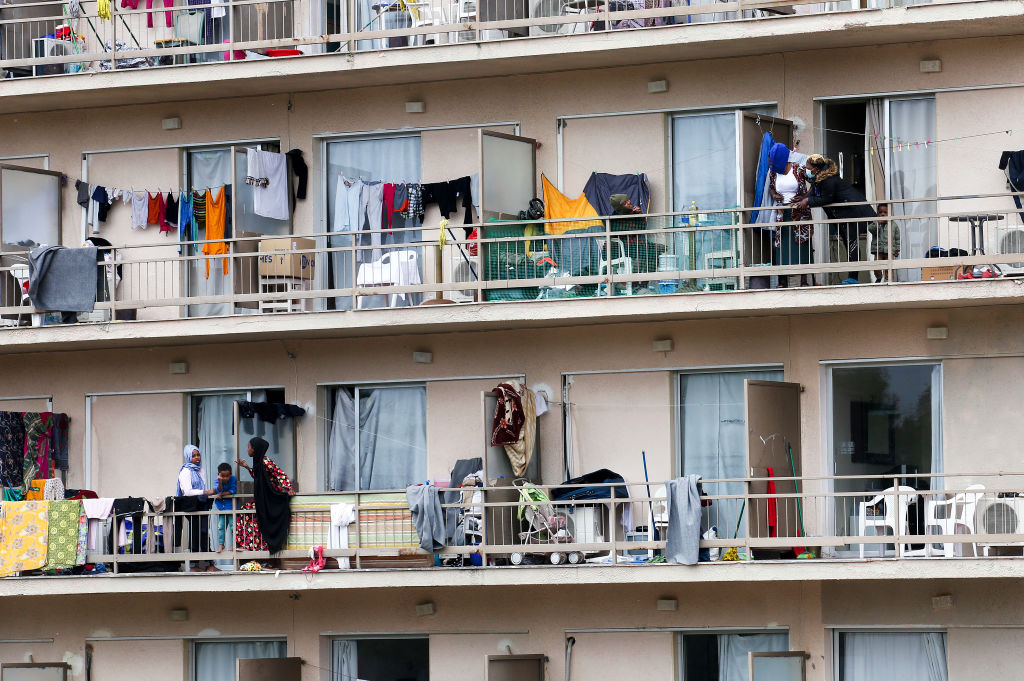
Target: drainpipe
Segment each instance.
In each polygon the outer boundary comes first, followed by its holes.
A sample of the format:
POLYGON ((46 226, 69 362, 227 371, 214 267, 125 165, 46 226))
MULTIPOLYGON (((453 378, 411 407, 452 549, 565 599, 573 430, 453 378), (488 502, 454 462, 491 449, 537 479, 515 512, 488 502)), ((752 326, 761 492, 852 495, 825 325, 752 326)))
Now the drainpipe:
POLYGON ((566 639, 566 652, 565 675, 565 681, 570 681, 571 665, 571 660, 572 650, 576 641, 577 640, 571 636, 566 639))

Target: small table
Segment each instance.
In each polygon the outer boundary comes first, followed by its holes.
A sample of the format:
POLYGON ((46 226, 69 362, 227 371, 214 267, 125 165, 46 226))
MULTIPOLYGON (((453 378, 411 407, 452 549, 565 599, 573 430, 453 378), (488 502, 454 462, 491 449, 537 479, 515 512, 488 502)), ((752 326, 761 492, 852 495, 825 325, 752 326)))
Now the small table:
POLYGON ((970 225, 971 255, 985 255, 984 246, 984 224, 989 221, 1004 219, 1005 215, 993 214, 978 214, 972 215, 952 216, 948 219, 952 222, 968 222, 970 225))

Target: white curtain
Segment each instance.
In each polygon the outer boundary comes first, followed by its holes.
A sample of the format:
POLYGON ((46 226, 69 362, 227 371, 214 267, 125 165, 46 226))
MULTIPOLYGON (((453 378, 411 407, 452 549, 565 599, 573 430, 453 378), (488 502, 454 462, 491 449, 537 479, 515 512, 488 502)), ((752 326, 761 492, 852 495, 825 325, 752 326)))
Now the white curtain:
POLYGON ((947 681, 946 633, 878 632, 841 633, 840 660, 840 681, 947 681))
MULTIPOLYGON (((340 174, 350 179, 381 180, 386 183, 421 182, 421 151, 419 134, 331 142, 327 148, 327 168, 326 183, 328 210, 328 230, 334 229, 335 213, 339 208, 337 198, 337 187, 340 174)), ((353 286, 355 278, 351 254, 343 250, 331 253, 331 288, 348 288, 353 286)), ((396 244, 420 241, 420 231, 385 233, 381 243, 396 244)), ((344 248, 353 246, 353 236, 330 237, 330 248, 344 248)), ((397 213, 393 218, 393 227, 416 227, 416 219, 403 219, 397 213)), ((363 307, 381 307, 387 304, 387 296, 372 296, 363 307)), ((352 299, 347 297, 334 298, 334 309, 352 309, 352 299)), ((405 297, 407 304, 420 304, 420 294, 405 297)), ((420 264, 422 268, 423 251, 417 248, 420 264)), ((369 229, 365 221, 358 229, 369 229)), ((368 244, 365 234, 362 239, 368 244)))
MULTIPOLYGON (((890 195, 893 200, 933 197, 937 195, 936 165, 935 145, 925 145, 926 140, 936 140, 935 101, 933 97, 909 99, 894 99, 889 102, 890 129, 888 142, 891 165, 888 179, 890 195)), ((902 241, 900 256, 904 258, 921 258, 933 246, 938 245, 938 225, 934 219, 919 219, 911 216, 937 212, 936 201, 893 204, 892 215, 908 217, 897 222, 901 230, 902 241)), ((910 280, 919 280, 920 272, 902 272, 900 277, 910 280)))
POLYGON ((412 483, 426 478, 426 388, 421 385, 372 388, 356 388, 354 393, 345 388, 337 388, 328 447, 329 484, 332 490, 366 490, 403 489, 412 483))
POLYGON ((248 399, 245 393, 226 393, 220 394, 198 396, 196 434, 196 443, 202 454, 202 461, 207 480, 210 485, 216 480, 218 464, 228 462, 235 470, 235 445, 234 441, 233 406, 235 401, 248 399))
POLYGON ((286 656, 286 641, 227 641, 225 642, 196 642, 195 647, 195 681, 230 681, 236 679, 236 659, 273 658, 282 658, 286 656))
POLYGON ((749 676, 748 652, 782 652, 788 650, 788 634, 783 633, 778 634, 722 634, 718 636, 718 649, 719 681, 748 681, 749 676))
POLYGON ((872 99, 866 103, 865 138, 866 152, 868 161, 865 168, 866 194, 867 200, 878 202, 885 198, 885 152, 884 101, 880 99, 872 99))
POLYGON ((334 640, 332 650, 332 662, 331 666, 333 681, 356 681, 358 677, 358 640, 334 640))

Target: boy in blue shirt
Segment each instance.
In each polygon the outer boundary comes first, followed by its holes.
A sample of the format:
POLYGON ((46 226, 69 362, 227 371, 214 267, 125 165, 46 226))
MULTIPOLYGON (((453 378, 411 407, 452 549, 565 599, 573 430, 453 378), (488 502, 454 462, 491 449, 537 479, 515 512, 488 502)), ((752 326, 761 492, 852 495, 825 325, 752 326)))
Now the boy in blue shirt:
MULTIPOLYGON (((218 465, 218 475, 214 485, 214 506, 219 511, 231 511, 233 507, 231 496, 237 493, 237 478, 233 475, 230 464, 225 462, 218 465)), ((217 553, 225 551, 227 528, 231 528, 232 535, 234 534, 233 519, 229 513, 217 515, 218 537, 219 547, 217 553)))

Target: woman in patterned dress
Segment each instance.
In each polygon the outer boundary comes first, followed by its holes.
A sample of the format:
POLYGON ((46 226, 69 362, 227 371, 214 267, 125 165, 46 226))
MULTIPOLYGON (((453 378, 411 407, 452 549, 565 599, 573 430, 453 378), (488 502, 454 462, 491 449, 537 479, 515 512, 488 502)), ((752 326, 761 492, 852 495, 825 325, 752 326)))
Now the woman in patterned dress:
POLYGON ((248 454, 252 459, 252 465, 239 458, 236 462, 252 475, 254 483, 254 499, 242 506, 242 511, 256 511, 239 516, 236 531, 236 546, 239 550, 280 552, 286 544, 291 515, 290 508, 290 497, 296 495, 292 483, 286 474, 270 459, 265 456, 270 443, 256 436, 249 441, 248 454))

